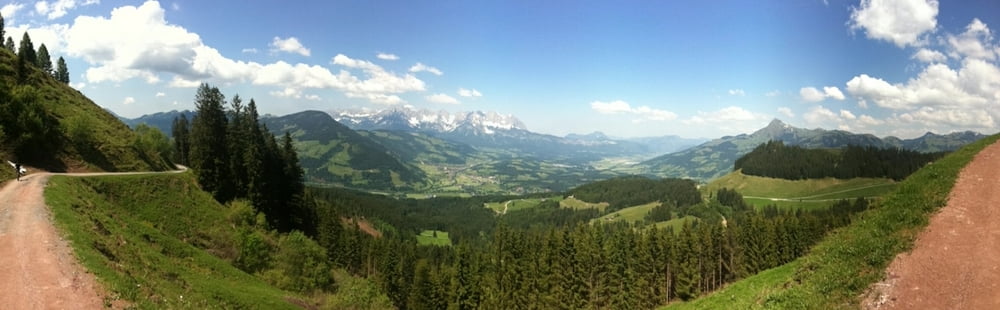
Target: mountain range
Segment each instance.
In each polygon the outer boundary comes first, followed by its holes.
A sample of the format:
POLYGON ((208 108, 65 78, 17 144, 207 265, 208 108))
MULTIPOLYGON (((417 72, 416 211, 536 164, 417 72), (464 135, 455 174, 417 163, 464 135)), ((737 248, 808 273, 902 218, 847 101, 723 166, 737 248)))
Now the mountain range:
POLYGON ((660 176, 682 177, 706 181, 722 176, 732 170, 734 161, 757 146, 771 140, 781 140, 787 145, 795 145, 807 148, 840 148, 848 145, 869 146, 880 148, 900 148, 923 152, 950 151, 984 137, 982 134, 967 131, 941 135, 930 133, 915 139, 901 139, 894 137, 880 138, 870 134, 857 134, 840 130, 808 129, 796 128, 776 119, 767 126, 750 134, 722 137, 682 151, 663 155, 643 162, 637 165, 638 170, 645 174, 660 176))
MULTIPOLYGON (((297 146, 308 181, 374 190, 473 193, 516 193, 562 191, 583 183, 626 174, 640 174, 655 177, 679 177, 707 181, 732 171, 735 160, 762 143, 773 140, 809 148, 839 148, 850 145, 908 149, 923 152, 950 151, 985 136, 974 132, 961 132, 944 135, 929 133, 915 139, 882 138, 869 134, 858 134, 840 130, 806 129, 794 127, 776 119, 767 126, 752 133, 723 137, 705 142, 673 136, 622 139, 610 137, 604 133, 572 134, 562 137, 532 132, 514 116, 481 111, 456 113, 399 108, 376 112, 354 111, 329 112, 307 111, 279 117, 265 116, 262 121, 274 135, 289 132, 298 140, 297 146)), ((125 121, 130 124, 146 122, 169 133, 170 120, 184 112, 171 111, 125 121)))

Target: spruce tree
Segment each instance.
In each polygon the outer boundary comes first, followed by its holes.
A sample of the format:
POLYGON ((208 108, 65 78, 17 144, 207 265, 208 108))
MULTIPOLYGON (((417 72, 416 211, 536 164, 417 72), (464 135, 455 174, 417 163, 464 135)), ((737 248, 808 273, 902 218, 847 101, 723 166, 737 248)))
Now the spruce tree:
POLYGON ((55 76, 57 80, 66 84, 69 84, 70 80, 70 77, 66 63, 63 57, 60 56, 57 62, 57 68, 55 72, 55 76))
POLYGON ((48 49, 44 43, 39 46, 37 55, 36 66, 40 69, 45 73, 49 75, 54 75, 51 58, 48 49))
POLYGON ((13 53, 16 52, 16 48, 13 40, 12 37, 8 36, 5 42, 5 48, 9 50, 13 53))
POLYGON ((174 140, 175 154, 174 162, 184 165, 189 165, 190 141, 190 128, 186 115, 183 113, 173 121, 172 130, 172 136, 174 140))
POLYGON ((1 13, 0 16, 0 39, 6 37, 5 28, 5 22, 3 17, 1 13))
POLYGON ((23 60, 25 63, 29 63, 34 65, 37 64, 37 54, 29 35, 28 32, 25 32, 20 43, 18 50, 18 54, 19 60, 23 60))
POLYGON ((199 87, 196 94, 195 103, 197 114, 192 122, 191 131, 190 165, 196 172, 200 185, 208 192, 212 193, 216 200, 223 202, 229 201, 235 196, 229 171, 229 159, 226 140, 227 119, 223 109, 224 95, 216 88, 203 83, 199 87))

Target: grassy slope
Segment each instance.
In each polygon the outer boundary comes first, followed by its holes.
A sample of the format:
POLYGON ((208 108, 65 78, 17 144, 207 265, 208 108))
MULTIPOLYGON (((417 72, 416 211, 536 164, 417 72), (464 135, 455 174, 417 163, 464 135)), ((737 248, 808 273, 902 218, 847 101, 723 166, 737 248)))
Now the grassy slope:
POLYGON ((560 202, 564 199, 560 196, 552 196, 554 197, 542 198, 533 198, 517 199, 500 202, 494 202, 484 203, 485 207, 490 209, 498 213, 502 213, 506 207, 508 212, 532 208, 536 207, 544 201, 552 200, 560 202))
POLYGON ((799 266, 799 260, 761 272, 756 275, 729 285, 723 289, 689 302, 678 302, 672 303, 660 309, 669 310, 706 309, 747 309, 756 307, 764 299, 772 293, 780 289, 782 284, 789 280, 799 266))
POLYGON ((448 246, 453 245, 447 232, 443 231, 424 230, 416 237, 418 245, 427 245, 448 246))
POLYGON ((862 196, 866 197, 881 196, 895 189, 898 184, 890 179, 866 178, 858 178, 845 180, 832 178, 800 180, 790 180, 753 176, 743 174, 739 171, 735 171, 716 180, 705 186, 704 191, 711 193, 722 187, 738 190, 742 195, 753 197, 782 198, 796 200, 791 202, 774 201, 762 198, 747 198, 748 202, 756 206, 772 204, 779 204, 807 205, 828 206, 830 200, 839 199, 852 199, 862 196))
POLYGON ((105 287, 122 298, 133 302, 140 308, 262 308, 273 309, 296 308, 285 300, 290 294, 271 287, 261 280, 237 269, 224 260, 212 255, 209 251, 221 256, 233 256, 236 230, 227 220, 227 208, 216 203, 210 195, 200 190, 190 173, 183 174, 79 178, 59 176, 52 177, 45 193, 46 201, 52 209, 57 226, 70 241, 81 263, 98 277, 105 287))
POLYGON ((560 207, 566 208, 577 209, 586 209, 595 208, 602 212, 610 205, 606 202, 598 203, 590 203, 582 201, 573 197, 569 197, 560 201, 560 207))
MULTIPOLYGON (((78 91, 33 68, 29 84, 36 90, 38 102, 44 109, 58 120, 62 139, 62 147, 50 158, 25 158, 20 160, 32 166, 38 166, 51 171, 79 170, 108 171, 143 171, 168 169, 168 164, 153 154, 143 154, 131 146, 135 136, 134 132, 114 116, 97 105, 78 91), (75 143, 70 140, 73 127, 79 128, 78 133, 86 133, 89 141, 85 143, 75 143)), ((13 68, 17 57, 5 49, 0 49, 0 83, 12 86, 16 84, 13 68)), ((12 159, 11 154, 7 154, 3 148, 8 146, 0 146, 0 155, 5 159, 12 159)))
POLYGON ((929 217, 939 208, 945 204, 959 172, 980 150, 1000 139, 1000 135, 994 135, 969 145, 918 171, 899 184, 895 190, 883 197, 876 207, 861 214, 851 225, 836 230, 813 248, 809 254, 792 263, 794 272, 787 272, 788 264, 776 269, 781 270, 767 275, 763 273, 741 280, 726 288, 689 304, 694 308, 704 308, 693 305, 724 305, 728 308, 809 309, 856 309, 863 293, 869 286, 883 278, 885 269, 897 254, 910 249, 916 236, 927 225, 929 217), (745 289, 751 285, 761 288, 756 290, 745 289))
POLYGON ((646 215, 655 207, 660 205, 660 202, 652 202, 646 204, 624 208, 620 210, 607 214, 594 220, 595 221, 609 222, 612 221, 620 221, 629 222, 642 221, 646 215))

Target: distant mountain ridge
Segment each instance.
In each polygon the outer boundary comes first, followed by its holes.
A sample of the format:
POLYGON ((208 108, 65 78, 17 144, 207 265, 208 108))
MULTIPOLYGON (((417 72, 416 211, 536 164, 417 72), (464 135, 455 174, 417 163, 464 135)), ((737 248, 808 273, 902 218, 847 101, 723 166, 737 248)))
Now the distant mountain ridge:
POLYGON ((734 161, 757 146, 771 140, 779 140, 788 145, 793 145, 809 148, 838 148, 850 145, 867 146, 882 148, 899 148, 923 152, 951 151, 986 136, 969 131, 942 135, 928 133, 921 137, 913 139, 901 139, 894 137, 880 138, 870 134, 857 134, 840 130, 804 129, 791 126, 775 118, 769 125, 753 133, 718 138, 686 150, 653 158, 636 165, 645 173, 659 176, 682 177, 706 181, 722 176, 732 170, 734 161))
POLYGON ((672 139, 667 137, 648 140, 615 139, 599 132, 584 135, 572 134, 562 137, 529 131, 522 121, 512 115, 481 111, 450 113, 445 111, 420 110, 408 107, 375 111, 329 111, 336 120, 356 130, 382 130, 420 132, 444 139, 480 148, 498 148, 515 151, 526 156, 577 163, 583 163, 603 159, 608 157, 637 156, 648 157, 678 150, 684 147, 696 145, 700 140, 678 138, 662 145, 656 143, 667 141, 655 139, 672 139))

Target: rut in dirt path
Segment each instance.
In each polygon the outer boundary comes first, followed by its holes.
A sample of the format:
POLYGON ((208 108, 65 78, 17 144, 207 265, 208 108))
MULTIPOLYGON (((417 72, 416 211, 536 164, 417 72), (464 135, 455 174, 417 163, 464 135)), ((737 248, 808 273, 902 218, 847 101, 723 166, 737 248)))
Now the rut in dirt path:
POLYGON ((928 226, 917 236, 912 252, 899 254, 887 269, 886 280, 873 286, 878 293, 862 305, 868 309, 1000 309, 1000 143, 994 143, 983 150, 961 171, 946 205, 931 217, 928 226))
MULTIPOLYGON (((0 189, 0 309, 103 309, 107 293, 98 283, 93 275, 87 272, 76 260, 71 247, 61 237, 52 223, 52 216, 43 196, 45 186, 52 173, 41 172, 21 177, 21 181, 11 180, 0 189)), ((146 174, 142 173, 82 173, 66 175, 79 176, 89 176, 119 174, 146 174)))

